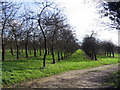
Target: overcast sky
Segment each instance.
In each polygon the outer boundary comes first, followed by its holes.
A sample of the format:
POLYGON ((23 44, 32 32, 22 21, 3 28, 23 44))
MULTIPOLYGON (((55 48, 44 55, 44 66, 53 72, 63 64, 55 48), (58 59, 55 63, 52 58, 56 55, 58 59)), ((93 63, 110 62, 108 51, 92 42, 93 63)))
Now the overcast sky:
POLYGON ((93 0, 93 3, 92 0, 56 0, 60 2, 62 7, 65 7, 66 11, 65 9, 67 15, 69 19, 71 24, 75 27, 77 37, 81 42, 82 40, 85 35, 90 35, 93 30, 96 34, 95 36, 101 40, 111 40, 115 43, 117 44, 118 42, 118 31, 116 30, 114 30, 110 28, 104 24, 101 24, 101 22, 107 23, 108 22, 110 23, 111 22, 108 17, 100 19, 100 14, 98 14, 98 12, 99 8, 95 7, 99 5, 99 3, 98 2, 94 2, 97 0, 93 0))
MULTIPOLYGON (((102 18, 101 20, 100 16, 101 15, 96 12, 100 9, 95 7, 99 5, 98 0, 54 0, 58 3, 59 3, 61 7, 64 7, 64 11, 69 20, 69 23, 73 26, 76 33, 77 37, 81 42, 82 40, 85 35, 90 35, 92 32, 93 31, 97 34, 95 35, 98 39, 103 40, 110 40, 114 42, 116 44, 118 44, 118 31, 107 27, 107 28, 106 30, 106 26, 105 24, 101 24, 101 22, 107 23, 108 22, 110 23, 111 21, 106 17, 107 18, 102 18)), ((23 2, 22 1, 26 2, 39 1, 37 0, 24 0, 26 1, 22 0, 8 0, 11 1, 19 1, 23 2)))

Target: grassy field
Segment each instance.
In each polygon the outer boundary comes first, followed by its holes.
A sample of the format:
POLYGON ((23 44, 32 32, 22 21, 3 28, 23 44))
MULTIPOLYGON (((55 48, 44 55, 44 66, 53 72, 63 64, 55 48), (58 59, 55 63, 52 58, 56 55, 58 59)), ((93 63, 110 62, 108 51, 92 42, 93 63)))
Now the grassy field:
POLYGON ((52 62, 51 56, 47 56, 46 65, 47 65, 45 69, 42 69, 42 57, 36 57, 26 58, 22 58, 18 60, 16 60, 10 56, 8 54, 7 60, 8 58, 10 60, 3 61, 5 62, 2 62, 2 83, 4 87, 24 81, 31 79, 33 79, 43 77, 49 76, 59 73, 71 70, 83 69, 95 67, 102 66, 102 65, 118 63, 118 57, 116 53, 115 58, 106 57, 102 56, 98 56, 98 61, 91 60, 86 56, 82 50, 79 50, 76 52, 71 56, 61 61, 56 63, 57 64, 51 64, 52 62), (9 58, 10 57, 10 59, 9 58))

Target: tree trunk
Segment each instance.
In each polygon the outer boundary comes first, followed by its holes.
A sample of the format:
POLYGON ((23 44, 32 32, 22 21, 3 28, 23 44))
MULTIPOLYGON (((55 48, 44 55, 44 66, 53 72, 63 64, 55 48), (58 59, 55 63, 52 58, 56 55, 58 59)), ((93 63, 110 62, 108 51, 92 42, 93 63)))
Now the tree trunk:
POLYGON ((34 57, 36 57, 36 48, 34 46, 34 57))
POLYGON ((94 53, 94 57, 97 62, 97 60, 96 53, 94 53))
POLYGON ((16 57, 18 60, 19 56, 19 46, 17 42, 16 41, 17 53, 17 57, 16 57))
POLYGON ((16 48, 17 50, 16 54, 18 55, 16 57, 18 60, 19 56, 19 47, 17 39, 17 35, 13 32, 13 33, 15 37, 16 48))
POLYGON ((28 56, 28 48, 27 41, 25 45, 25 49, 26 59, 28 56))
POLYGON ((5 59, 5 45, 3 39, 2 41, 2 61, 6 60, 5 59))
POLYGON ((111 50, 110 52, 110 58, 111 56, 111 50))
POLYGON ((57 63, 55 62, 54 53, 54 47, 52 45, 51 50, 51 51, 53 62, 53 64, 57 63))
POLYGON ((46 65, 46 61, 47 49, 46 41, 46 37, 44 37, 44 48, 45 50, 43 60, 43 67, 47 66, 46 65))
POLYGON ((61 60, 63 60, 62 50, 61 53, 61 60))
POLYGON ((91 54, 91 59, 94 60, 94 55, 92 51, 91 54))
POLYGON ((60 55, 58 51, 58 61, 60 61, 60 55))
POLYGON ((112 55, 114 58, 114 51, 112 51, 112 55))
POLYGON ((12 45, 11 47, 11 55, 14 55, 12 45))
POLYGON ((19 56, 19 47, 16 36, 15 34, 15 39, 17 52, 16 53, 17 55, 16 57, 18 60, 19 56))
POLYGON ((3 25, 2 32, 1 33, 2 45, 2 61, 6 60, 5 59, 5 44, 3 35, 5 26, 6 20, 3 25))
MULTIPOLYGON (((47 50, 47 40, 45 34, 41 25, 41 20, 40 22, 41 19, 41 17, 38 21, 38 23, 42 32, 44 39, 44 51, 45 49, 43 60, 43 66, 44 68, 46 64, 46 60, 47 50)), ((40 12, 43 13, 41 12, 45 9, 43 8, 44 9, 40 12)))
POLYGON ((42 55, 41 50, 41 46, 39 50, 40 56, 42 55))

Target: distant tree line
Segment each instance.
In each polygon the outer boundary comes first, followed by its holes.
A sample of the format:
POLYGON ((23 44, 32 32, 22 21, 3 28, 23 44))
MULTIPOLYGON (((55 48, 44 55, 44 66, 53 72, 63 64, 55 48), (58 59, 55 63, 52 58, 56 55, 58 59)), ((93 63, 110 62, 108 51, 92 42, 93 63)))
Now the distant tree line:
POLYGON ((4 2, 0 1, 0 13, 0 21, 1 25, 0 27, 2 31, 1 30, 2 48, 2 59, 4 62, 5 58, 6 50, 10 50, 11 55, 16 55, 16 59, 18 59, 20 54, 24 52, 26 59, 33 52, 34 57, 38 57, 37 56, 39 52, 39 56, 42 56, 43 54, 43 67, 47 66, 45 64, 46 56, 50 54, 52 55, 53 63, 53 64, 56 63, 55 56, 54 54, 57 53, 58 55, 58 61, 59 61, 71 55, 78 49, 79 49, 79 46, 76 39, 72 28, 67 21, 67 18, 59 8, 57 8, 56 4, 52 2, 40 1, 42 2, 35 2, 35 4, 37 7, 38 11, 36 10, 37 12, 30 10, 26 8, 21 12, 20 9, 22 5, 23 4, 19 4, 11 2, 4 2))
MULTIPOLYGON (((92 59, 97 60, 97 57, 95 57, 99 54, 106 55, 104 56, 114 57, 114 53, 117 52, 115 53, 120 53, 120 46, 115 45, 113 42, 109 41, 101 41, 92 36, 94 33, 92 33, 91 36, 86 36, 83 40, 82 46, 81 47, 84 51, 86 54, 87 55, 92 59)), ((120 30, 120 1, 116 2, 112 2, 106 1, 108 2, 103 2, 102 5, 103 8, 100 12, 101 16, 104 17, 109 17, 109 19, 114 23, 109 23, 105 25, 107 25, 111 28, 115 28, 116 30, 120 30)))
POLYGON ((114 44, 113 42, 109 41, 101 41, 97 39, 94 37, 93 36, 94 33, 93 33, 89 36, 84 37, 83 42, 81 48, 86 54, 88 56, 93 60, 97 60, 97 55, 102 55, 112 57, 116 56, 113 54, 115 53, 120 53, 120 47, 114 44))

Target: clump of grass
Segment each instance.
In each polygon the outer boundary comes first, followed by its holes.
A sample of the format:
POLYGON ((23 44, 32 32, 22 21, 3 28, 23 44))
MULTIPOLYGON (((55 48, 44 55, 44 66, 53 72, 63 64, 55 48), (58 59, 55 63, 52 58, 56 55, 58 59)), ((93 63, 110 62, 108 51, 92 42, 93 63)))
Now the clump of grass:
POLYGON ((11 60, 3 61, 2 66, 2 83, 4 87, 9 86, 13 84, 17 83, 31 79, 33 79, 43 77, 50 76, 55 74, 60 73, 71 70, 77 70, 91 68, 100 66, 108 64, 111 64, 118 63, 118 58, 112 58, 106 57, 104 58, 98 57, 98 61, 94 61, 89 59, 84 53, 82 50, 79 50, 77 51, 71 56, 65 59, 60 61, 55 64, 49 64, 52 63, 52 58, 49 56, 48 56, 46 61, 47 63, 47 65, 45 69, 41 69, 42 67, 42 60, 40 56, 39 57, 23 58, 19 60, 11 60))
POLYGON ((111 87, 118 88, 120 88, 119 83, 120 85, 120 71, 116 71, 118 72, 113 72, 113 74, 109 80, 109 81, 105 83, 107 85, 111 87))

